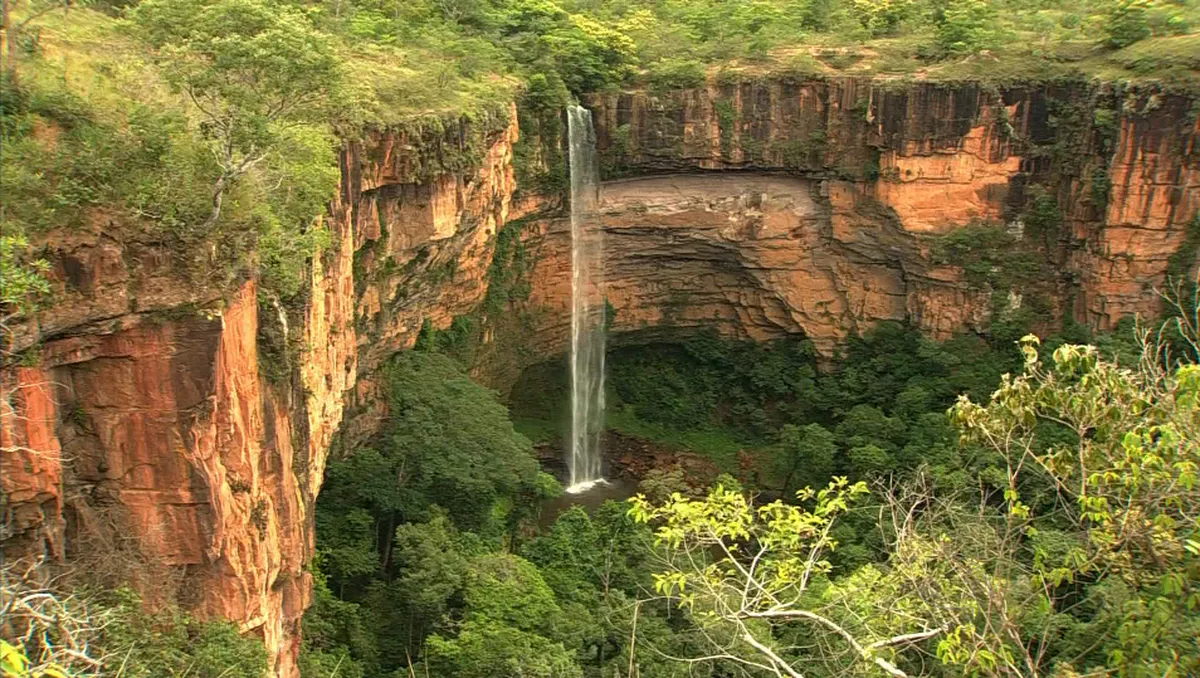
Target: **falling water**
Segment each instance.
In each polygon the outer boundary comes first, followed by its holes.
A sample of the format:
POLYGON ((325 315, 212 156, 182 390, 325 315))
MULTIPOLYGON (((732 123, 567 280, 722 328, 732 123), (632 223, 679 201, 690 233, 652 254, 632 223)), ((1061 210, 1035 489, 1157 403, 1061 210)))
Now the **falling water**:
POLYGON ((571 195, 572 297, 570 365, 571 371, 571 441, 568 460, 570 483, 566 491, 573 493, 583 492, 602 481, 600 437, 604 424, 604 369, 605 335, 602 263, 603 243, 597 212, 599 185, 591 113, 578 105, 568 108, 571 195))

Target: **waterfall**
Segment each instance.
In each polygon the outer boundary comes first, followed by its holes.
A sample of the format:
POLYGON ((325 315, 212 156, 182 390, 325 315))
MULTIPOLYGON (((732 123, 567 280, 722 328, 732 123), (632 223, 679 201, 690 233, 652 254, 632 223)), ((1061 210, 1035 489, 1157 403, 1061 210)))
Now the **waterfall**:
POLYGON ((567 459, 570 478, 567 492, 576 493, 585 491, 602 480, 600 439, 604 426, 605 299, 603 293, 603 240, 598 216, 599 186, 591 113, 580 106, 569 106, 568 112, 571 230, 572 297, 570 362, 571 382, 571 440, 567 459))

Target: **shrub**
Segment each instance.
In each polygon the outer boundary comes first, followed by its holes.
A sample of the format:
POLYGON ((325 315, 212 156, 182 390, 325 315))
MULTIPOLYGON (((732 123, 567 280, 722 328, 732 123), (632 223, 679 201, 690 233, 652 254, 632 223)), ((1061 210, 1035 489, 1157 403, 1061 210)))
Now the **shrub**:
POLYGON ((989 46, 994 37, 991 27, 994 20, 993 10, 989 4, 983 0, 952 0, 945 7, 936 23, 935 39, 939 47, 945 52, 951 54, 968 54, 977 52, 989 46))
POLYGON ((705 82, 705 69, 698 60, 686 58, 665 58, 650 65, 648 76, 649 82, 654 89, 661 90, 672 90, 696 88, 702 86, 705 82))
POLYGON ((1118 49, 1125 47, 1150 36, 1151 32, 1148 20, 1148 10, 1151 6, 1147 0, 1115 0, 1109 7, 1101 27, 1106 35, 1105 44, 1111 48, 1118 49))

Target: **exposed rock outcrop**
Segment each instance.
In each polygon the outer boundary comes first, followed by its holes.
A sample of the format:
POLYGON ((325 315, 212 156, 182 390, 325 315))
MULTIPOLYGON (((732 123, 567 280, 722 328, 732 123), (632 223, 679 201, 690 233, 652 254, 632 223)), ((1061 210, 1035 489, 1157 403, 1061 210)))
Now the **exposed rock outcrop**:
POLYGON ((267 387, 258 373, 256 346, 258 311, 254 282, 246 282, 222 308, 168 320, 128 315, 112 320, 103 330, 62 337, 41 345, 41 367, 9 371, 6 386, 18 393, 5 417, 5 436, 30 452, 6 457, 4 480, 8 508, 18 517, 16 539, 5 556, 42 554, 55 559, 68 558, 87 568, 90 576, 132 581, 152 604, 177 599, 204 617, 224 617, 261 636, 277 660, 281 672, 294 673, 294 653, 286 648, 297 639, 299 618, 309 602, 312 584, 304 566, 311 554, 311 517, 300 487, 308 481, 309 469, 295 467, 305 441, 297 416, 303 409, 287 392, 267 387))
POLYGON ((384 413, 374 404, 370 373, 387 356, 412 344, 425 318, 440 327, 478 303, 484 293, 488 238, 503 221, 513 189, 511 159, 517 129, 511 112, 491 130, 459 128, 425 142, 463 153, 480 144, 483 157, 458 174, 413 159, 413 139, 381 132, 347 146, 342 155, 342 189, 328 216, 332 247, 316 256, 303 309, 286 309, 268 295, 261 298, 253 281, 209 280, 205 285, 181 272, 172 253, 98 218, 90 229, 46 238, 59 302, 12 331, 7 345, 37 367, 5 366, 0 432, 4 556, 83 564, 92 576, 132 582, 151 604, 177 602, 202 618, 226 618, 265 641, 276 676, 296 677, 301 618, 311 599, 311 577, 305 567, 313 552, 313 505, 346 407, 362 403, 347 434, 371 428, 384 413), (282 361, 283 377, 275 384, 265 377, 263 323, 274 333, 271 360, 282 361), (411 303, 383 306, 401 285, 410 285, 411 303), (410 262, 401 276, 396 263, 410 262))
MULTIPOLYGON (((995 220, 1019 227, 1035 185, 1051 195, 1062 218, 1061 230, 1049 236, 1043 253, 1062 273, 1052 284, 1057 297, 1075 301, 1065 312, 1081 322, 1107 330, 1123 315, 1156 315, 1169 258, 1181 250, 1200 204, 1200 124, 1194 96, 1158 90, 1082 82, 994 89, 965 84, 867 82, 858 80, 800 81, 781 77, 656 95, 640 92, 601 95, 592 99, 601 154, 611 173, 632 175, 705 170, 781 170, 807 177, 852 182, 855 202, 881 205, 904 231, 941 234, 974 220, 995 220)), ((838 231, 857 228, 853 216, 835 219, 838 231)))
MULTIPOLYGON (((884 214, 860 209, 866 200, 851 183, 760 173, 650 176, 648 177, 611 182, 603 186, 602 219, 605 232, 605 291, 615 315, 611 331, 638 341, 675 336, 697 327, 711 327, 728 336, 759 341, 805 333, 823 353, 830 353, 850 334, 863 331, 877 321, 910 319, 939 339, 964 329, 985 329, 989 300, 986 291, 969 288, 953 268, 930 263, 926 244, 884 214)), ((564 351, 569 329, 570 275, 570 230, 567 218, 543 220, 526 238, 538 258, 531 275, 531 306, 542 309, 535 337, 538 356, 564 351)))

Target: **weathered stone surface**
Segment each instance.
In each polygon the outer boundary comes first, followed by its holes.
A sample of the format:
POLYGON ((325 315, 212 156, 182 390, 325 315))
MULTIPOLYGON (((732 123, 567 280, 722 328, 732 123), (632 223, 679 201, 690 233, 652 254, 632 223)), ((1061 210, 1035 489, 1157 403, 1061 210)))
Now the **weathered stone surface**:
POLYGON ((370 432, 384 414, 376 402, 372 379, 359 379, 360 352, 367 376, 389 355, 412 344, 424 318, 441 327, 477 304, 485 291, 489 239, 504 221, 514 186, 511 163, 516 122, 484 137, 484 158, 468 175, 443 174, 418 182, 406 144, 378 132, 342 153, 342 189, 327 218, 334 247, 315 256, 306 307, 299 314, 260 300, 254 282, 204 281, 181 274, 174 254, 99 216, 86 229, 46 237, 58 302, 5 337, 14 352, 35 347, 38 368, 4 367, 0 434, 5 556, 94 564, 97 574, 133 582, 151 605, 176 601, 202 618, 226 618, 265 641, 276 676, 296 677, 300 620, 311 599, 311 577, 304 568, 313 550, 312 512, 329 453, 347 408, 362 403, 347 430, 370 432), (300 336, 296 371, 286 383, 270 384, 259 373, 260 321, 300 336), (449 273, 430 284, 427 279, 440 266, 449 273), (413 297, 395 294, 402 285, 411 286, 413 297), (372 309, 371 298, 388 300, 372 309))
POLYGON ((53 432, 58 413, 50 374, 39 368, 16 368, 0 374, 0 387, 5 397, 0 400, 0 489, 3 493, 3 523, 0 536, 7 548, 18 553, 44 553, 53 559, 63 556, 62 469, 61 445, 53 432))
MULTIPOLYGON (((957 273, 933 267, 922 253, 923 242, 877 208, 874 198, 847 182, 810 180, 781 174, 716 173, 704 175, 656 176, 605 183, 602 192, 602 219, 605 235, 605 292, 615 311, 614 333, 628 333, 639 341, 676 335, 698 327, 711 327, 727 336, 758 341, 805 333, 827 355, 851 333, 863 331, 878 321, 910 318, 933 336, 943 337, 966 328, 984 329, 979 309, 986 306, 986 294, 969 288, 957 273)), ((542 308, 535 344, 543 356, 563 351, 568 334, 570 294, 570 232, 567 218, 545 220, 526 240, 539 259, 531 275, 531 307, 542 308)))
MULTIPOLYGON (((516 185, 512 166, 513 146, 518 137, 514 107, 507 127, 487 136, 486 153, 469 175, 442 175, 426 183, 395 183, 365 182, 347 195, 353 207, 358 262, 354 275, 358 290, 355 321, 359 327, 358 372, 361 379, 349 398, 353 415, 342 431, 349 446, 375 432, 386 413, 376 380, 369 378, 386 358, 413 345, 425 323, 434 329, 446 329, 456 317, 470 313, 486 295, 493 237, 507 219, 516 185)), ((391 157, 375 149, 351 145, 348 154, 353 163, 364 157, 391 157)))
MULTIPOLYGON (((592 96, 600 154, 609 171, 629 175, 705 170, 779 170, 814 179, 838 179, 850 182, 860 198, 869 194, 907 232, 944 233, 975 220, 1019 222, 1034 184, 1054 196, 1065 223, 1045 249, 1045 258, 1061 275, 1047 282, 1058 298, 1075 300, 1060 310, 1093 327, 1108 329, 1123 315, 1157 315, 1168 262, 1186 240, 1186 230, 1200 207, 1200 132, 1195 96, 1090 83, 1014 87, 997 91, 966 84, 915 83, 903 85, 847 79, 808 81, 781 78, 658 94, 632 92, 592 96)), ((943 316, 946 305, 933 308, 916 298, 909 311, 943 316)), ((946 332, 958 323, 952 315, 938 323, 946 332)))
MULTIPOLYGON (((1112 186, 1102 218, 1076 221, 1074 226, 1084 242, 1070 254, 1081 279, 1079 319, 1101 329, 1111 329, 1120 318, 1137 314, 1152 316, 1158 311, 1159 295, 1171 257, 1176 254, 1187 237, 1187 231, 1200 209, 1200 118, 1194 114, 1196 104, 1181 97, 1134 99, 1134 108, 1120 118, 1113 153, 1107 172, 1112 186)), ((1200 252, 1192 252, 1192 261, 1183 263, 1194 272, 1200 263, 1200 252)))
POLYGON ((306 608, 312 590, 304 566, 311 554, 310 516, 299 487, 306 474, 294 470, 294 406, 288 395, 265 387, 258 373, 256 346, 258 315, 255 285, 248 281, 231 298, 223 310, 152 323, 130 316, 104 329, 48 341, 41 347, 41 368, 9 371, 6 386, 18 393, 19 410, 2 423, 6 434, 47 456, 44 466, 25 464, 33 473, 5 473, 5 490, 11 509, 19 515, 41 499, 42 525, 45 549, 26 542, 25 555, 79 559, 100 576, 112 574, 140 586, 150 604, 179 599, 201 616, 227 618, 264 639, 280 672, 294 672, 294 654, 287 649, 297 638, 299 618, 282 612, 306 608), (65 526, 48 504, 65 515, 65 526))

